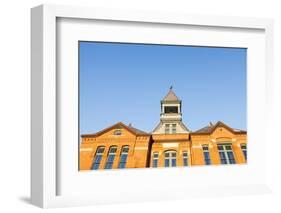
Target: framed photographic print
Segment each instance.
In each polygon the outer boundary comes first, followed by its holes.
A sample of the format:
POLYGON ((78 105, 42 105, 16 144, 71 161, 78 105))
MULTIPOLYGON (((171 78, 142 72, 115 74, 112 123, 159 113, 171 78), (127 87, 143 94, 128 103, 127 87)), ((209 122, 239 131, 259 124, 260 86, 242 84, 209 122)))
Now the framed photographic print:
POLYGON ((199 16, 180 14, 165 14, 143 11, 104 10, 92 8, 44 5, 32 9, 32 130, 31 195, 32 203, 41 207, 66 206, 173 199, 206 196, 216 196, 249 194, 270 192, 270 178, 269 151, 264 152, 273 139, 272 126, 274 99, 272 95, 274 78, 272 58, 273 53, 272 20, 264 19, 229 17, 199 16))

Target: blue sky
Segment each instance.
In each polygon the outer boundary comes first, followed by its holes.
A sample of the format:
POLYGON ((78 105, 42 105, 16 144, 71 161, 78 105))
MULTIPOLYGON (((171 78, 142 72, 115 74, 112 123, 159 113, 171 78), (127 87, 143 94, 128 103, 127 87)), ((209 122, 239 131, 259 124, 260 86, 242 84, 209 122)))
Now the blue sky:
POLYGON ((246 64, 247 50, 242 48, 218 48, 183 46, 131 44, 88 42, 79 42, 80 76, 80 133, 93 133, 99 131, 120 121, 126 124, 131 123, 135 127, 148 132, 152 131, 158 123, 160 118, 160 100, 168 93, 170 85, 182 102, 183 121, 187 127, 193 131, 206 126, 210 121, 215 122, 219 120, 234 128, 246 129, 246 64))

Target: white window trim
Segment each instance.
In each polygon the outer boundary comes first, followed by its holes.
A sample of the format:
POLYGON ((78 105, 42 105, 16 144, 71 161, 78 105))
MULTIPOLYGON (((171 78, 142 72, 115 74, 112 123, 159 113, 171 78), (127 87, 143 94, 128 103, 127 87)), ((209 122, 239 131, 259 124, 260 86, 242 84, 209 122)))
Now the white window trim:
POLYGON ((172 160, 174 160, 174 158, 177 162, 177 151, 173 150, 167 150, 169 151, 165 151, 164 156, 164 166, 166 167, 166 164, 165 163, 168 158, 168 162, 169 162, 167 167, 172 167, 172 160), (176 156, 174 157, 171 155, 174 153, 176 153, 176 156), (169 157, 167 157, 165 156, 166 154, 167 152, 169 155, 169 157))
MULTIPOLYGON (((232 149, 232 144, 230 143, 226 143, 224 144, 218 144, 218 146, 222 146, 223 148, 223 150, 219 150, 218 148, 218 152, 223 152, 226 157, 227 164, 231 164, 229 159, 228 152, 233 152, 232 153, 234 157, 233 147, 232 149), (226 146, 231 146, 231 151, 230 150, 226 150, 226 146)), ((234 159, 235 161, 235 158, 234 159)))

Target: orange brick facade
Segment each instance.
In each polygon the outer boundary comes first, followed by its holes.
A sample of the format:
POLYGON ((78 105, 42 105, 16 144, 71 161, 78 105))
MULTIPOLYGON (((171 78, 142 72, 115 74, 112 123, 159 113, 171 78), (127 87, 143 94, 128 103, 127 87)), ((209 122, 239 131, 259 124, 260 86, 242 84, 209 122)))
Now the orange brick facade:
POLYGON ((135 128, 130 125, 126 125, 120 122, 99 132, 92 134, 85 134, 81 135, 80 155, 79 166, 80 170, 130 168, 163 167, 185 166, 208 165, 231 164, 242 164, 247 162, 247 132, 242 130, 234 129, 219 121, 215 124, 211 124, 194 132, 189 130, 182 122, 181 115, 181 102, 171 89, 166 96, 161 102, 161 116, 159 125, 150 134, 135 128))

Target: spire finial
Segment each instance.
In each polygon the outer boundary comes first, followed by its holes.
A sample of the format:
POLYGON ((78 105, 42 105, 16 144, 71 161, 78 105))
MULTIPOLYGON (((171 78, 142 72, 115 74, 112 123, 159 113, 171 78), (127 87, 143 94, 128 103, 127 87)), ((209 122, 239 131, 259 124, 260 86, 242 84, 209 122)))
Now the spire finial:
POLYGON ((174 89, 173 88, 172 84, 170 87, 170 90, 174 89))

